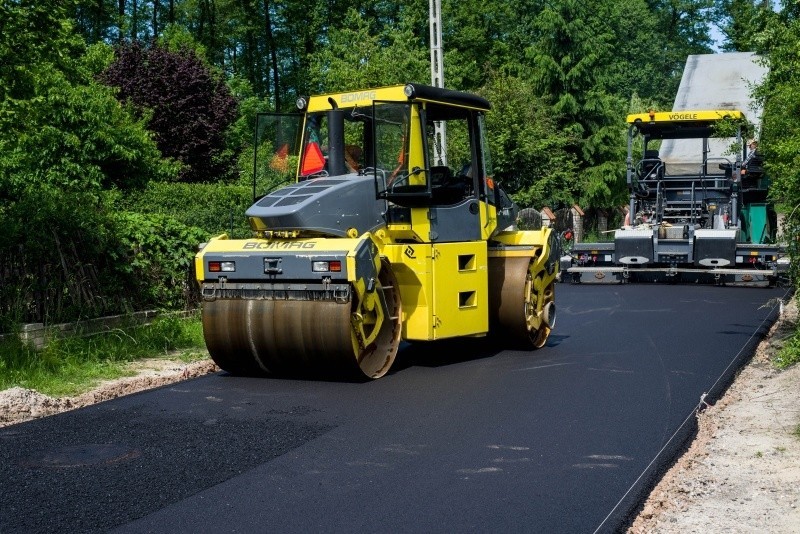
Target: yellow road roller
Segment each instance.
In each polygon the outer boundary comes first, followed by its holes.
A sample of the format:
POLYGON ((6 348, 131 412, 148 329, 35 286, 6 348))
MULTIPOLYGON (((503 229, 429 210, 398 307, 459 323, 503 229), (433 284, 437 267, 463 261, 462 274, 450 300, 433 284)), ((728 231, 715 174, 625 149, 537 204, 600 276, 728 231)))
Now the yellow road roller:
POLYGON ((496 336, 508 347, 534 349, 544 346, 555 323, 554 287, 558 268, 558 240, 549 228, 523 232, 516 227, 517 207, 494 180, 485 123, 491 104, 481 96, 416 83, 297 98, 298 114, 259 114, 256 127, 254 165, 254 204, 245 212, 254 237, 234 240, 223 234, 202 244, 194 262, 202 297, 202 323, 208 351, 218 366, 230 374, 378 378, 389 372, 402 342, 428 342, 450 338, 496 336), (290 183, 263 194, 263 183, 282 183, 290 183))

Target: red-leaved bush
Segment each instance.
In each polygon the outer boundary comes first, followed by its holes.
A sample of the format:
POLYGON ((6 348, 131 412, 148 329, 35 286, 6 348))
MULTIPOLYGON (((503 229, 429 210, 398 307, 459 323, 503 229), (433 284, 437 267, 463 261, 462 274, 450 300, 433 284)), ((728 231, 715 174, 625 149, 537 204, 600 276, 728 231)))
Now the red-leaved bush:
POLYGON ((122 44, 115 50, 115 60, 101 76, 104 83, 119 88, 118 99, 130 103, 139 111, 151 110, 152 114, 148 124, 163 155, 178 160, 184 165, 179 179, 188 182, 205 182, 228 178, 233 170, 233 153, 226 149, 225 136, 227 130, 236 117, 237 102, 220 76, 216 76, 195 52, 189 48, 173 51, 155 44, 146 48, 141 42, 122 44))

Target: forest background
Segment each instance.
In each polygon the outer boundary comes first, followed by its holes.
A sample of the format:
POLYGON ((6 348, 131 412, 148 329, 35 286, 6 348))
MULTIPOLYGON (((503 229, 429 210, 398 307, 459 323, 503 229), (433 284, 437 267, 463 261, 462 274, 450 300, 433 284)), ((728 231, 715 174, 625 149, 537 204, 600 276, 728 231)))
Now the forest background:
MULTIPOLYGON (((55 323, 146 309, 187 309, 197 305, 191 262, 198 244, 223 231, 241 237, 249 234, 243 213, 252 200, 253 131, 256 112, 292 112, 296 96, 407 82, 431 83, 427 0, 400 2, 381 0, 0 0, 0 333, 27 322, 55 323)), ((496 177, 521 206, 558 208, 578 204, 587 209, 612 209, 625 203, 625 114, 671 107, 687 56, 718 51, 755 51, 770 70, 765 83, 752 89, 764 107, 760 143, 773 184, 771 195, 788 216, 784 235, 798 235, 795 209, 800 203, 800 83, 800 4, 743 0, 551 0, 441 0, 445 86, 481 94, 494 104, 487 121, 496 177), (713 43, 712 28, 718 30, 722 43, 713 43)), ((790 240, 790 252, 796 257, 797 240, 790 240)))

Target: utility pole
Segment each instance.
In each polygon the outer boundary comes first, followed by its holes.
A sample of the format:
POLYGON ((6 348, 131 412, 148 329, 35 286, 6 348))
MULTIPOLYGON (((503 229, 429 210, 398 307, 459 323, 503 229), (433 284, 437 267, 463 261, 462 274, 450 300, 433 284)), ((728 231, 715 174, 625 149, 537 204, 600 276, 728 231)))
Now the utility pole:
MULTIPOLYGON (((430 49, 431 63, 431 82, 434 87, 444 88, 444 74, 442 44, 441 19, 441 0, 429 0, 430 49)), ((435 130, 434 157, 437 165, 447 165, 446 142, 446 134, 445 123, 438 121, 434 123, 435 130)))

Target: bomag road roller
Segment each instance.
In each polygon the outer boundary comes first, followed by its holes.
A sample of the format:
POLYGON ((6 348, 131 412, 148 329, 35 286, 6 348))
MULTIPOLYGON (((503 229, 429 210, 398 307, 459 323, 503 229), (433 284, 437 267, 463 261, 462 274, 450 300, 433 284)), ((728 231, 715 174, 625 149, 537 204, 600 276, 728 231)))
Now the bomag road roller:
POLYGON ((550 229, 519 231, 515 225, 517 207, 494 180, 484 121, 491 104, 477 95, 423 85, 409 84, 297 99, 298 114, 258 114, 255 139, 254 204, 245 212, 254 236, 249 239, 231 239, 221 234, 202 245, 194 263, 202 294, 202 319, 206 345, 215 363, 232 374, 380 378, 390 369, 402 341, 423 342, 468 336, 481 337, 496 334, 507 347, 542 348, 555 323, 554 285, 558 267, 558 241, 550 229), (273 181, 286 171, 289 184, 258 197, 264 176, 273 181))

